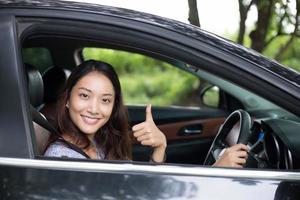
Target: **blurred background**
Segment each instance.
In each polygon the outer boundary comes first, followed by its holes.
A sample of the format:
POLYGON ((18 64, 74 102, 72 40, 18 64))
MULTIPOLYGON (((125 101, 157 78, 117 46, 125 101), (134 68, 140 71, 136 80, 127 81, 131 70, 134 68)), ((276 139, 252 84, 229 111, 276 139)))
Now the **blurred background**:
MULTIPOLYGON (((300 0, 165 0, 161 1, 155 0, 121 0, 117 1, 107 0, 84 0, 87 2, 125 8, 149 13, 173 19, 198 26, 202 29, 218 35, 237 43, 252 49, 290 68, 300 71, 300 0)), ((155 105, 160 106, 178 105, 179 106, 198 106, 199 101, 195 99, 199 96, 198 92, 201 84, 201 80, 180 70, 175 69, 168 63, 142 55, 128 52, 117 51, 112 49, 90 48, 84 48, 82 52, 85 59, 93 59, 105 61, 113 65, 116 69, 122 83, 125 100, 126 104, 146 104, 150 102, 155 105), (142 75, 148 74, 148 76, 140 76, 142 75)), ((211 101, 214 101, 216 95, 212 94, 211 101)))
POLYGON ((216 34, 257 51, 268 57, 272 58, 285 65, 300 71, 300 0, 175 0, 165 0, 161 1, 149 0, 145 0, 141 1, 137 0, 116 1, 106 0, 85 0, 88 2, 92 2, 100 4, 121 7, 146 12, 192 24, 199 26, 203 29, 216 34))

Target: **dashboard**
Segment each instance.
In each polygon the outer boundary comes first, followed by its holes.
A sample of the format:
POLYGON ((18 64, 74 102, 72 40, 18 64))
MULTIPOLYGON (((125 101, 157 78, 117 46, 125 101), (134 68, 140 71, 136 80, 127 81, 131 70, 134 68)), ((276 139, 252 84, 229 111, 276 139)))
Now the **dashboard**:
POLYGON ((248 145, 249 149, 248 159, 245 167, 256 168, 279 169, 285 169, 289 170, 294 169, 300 169, 300 123, 294 121, 283 119, 268 119, 266 120, 258 120, 253 123, 250 136, 248 145))

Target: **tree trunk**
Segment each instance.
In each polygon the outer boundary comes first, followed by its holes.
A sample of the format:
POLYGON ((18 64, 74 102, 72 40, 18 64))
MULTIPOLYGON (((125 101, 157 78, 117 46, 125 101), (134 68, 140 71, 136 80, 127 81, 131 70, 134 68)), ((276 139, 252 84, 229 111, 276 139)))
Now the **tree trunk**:
POLYGON ((242 4, 242 0, 239 0, 239 9, 240 17, 239 30, 237 42, 240 44, 243 44, 244 42, 244 38, 246 27, 245 23, 247 18, 246 10, 244 5, 242 4))
POLYGON ((270 21, 271 23, 272 13, 274 8, 274 4, 275 4, 274 0, 259 0, 255 2, 258 12, 258 17, 256 25, 256 29, 251 32, 250 34, 251 42, 252 40, 251 48, 259 52, 262 52, 265 47, 267 32, 269 29, 270 21))
POLYGON ((240 18, 239 29, 237 41, 238 43, 243 45, 244 43, 244 37, 246 30, 246 23, 248 12, 250 8, 254 2, 254 0, 250 0, 252 1, 247 5, 245 4, 243 0, 238 0, 239 4, 239 10, 240 18))
POLYGON ((191 25, 192 24, 196 26, 200 27, 200 23, 198 13, 197 4, 197 0, 188 0, 189 10, 189 15, 188 19, 191 25))

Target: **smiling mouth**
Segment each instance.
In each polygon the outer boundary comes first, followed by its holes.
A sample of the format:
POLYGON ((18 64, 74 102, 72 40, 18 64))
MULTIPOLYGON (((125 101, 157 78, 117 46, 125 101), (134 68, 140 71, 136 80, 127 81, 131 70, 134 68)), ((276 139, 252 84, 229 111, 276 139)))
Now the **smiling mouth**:
POLYGON ((89 125, 94 125, 98 123, 100 119, 100 118, 93 117, 82 115, 81 116, 82 118, 85 123, 89 125))

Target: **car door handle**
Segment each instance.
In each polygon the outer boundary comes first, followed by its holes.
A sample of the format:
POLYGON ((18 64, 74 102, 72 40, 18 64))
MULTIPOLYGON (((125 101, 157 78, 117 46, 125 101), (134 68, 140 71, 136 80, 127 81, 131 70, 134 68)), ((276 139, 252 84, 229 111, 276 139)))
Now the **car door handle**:
POLYGON ((177 135, 180 136, 184 136, 199 135, 202 133, 202 125, 200 124, 191 124, 193 125, 188 125, 183 127, 178 131, 177 135))
POLYGON ((185 127, 184 132, 186 135, 201 134, 202 132, 203 131, 199 129, 195 130, 191 130, 187 128, 186 129, 185 127))

